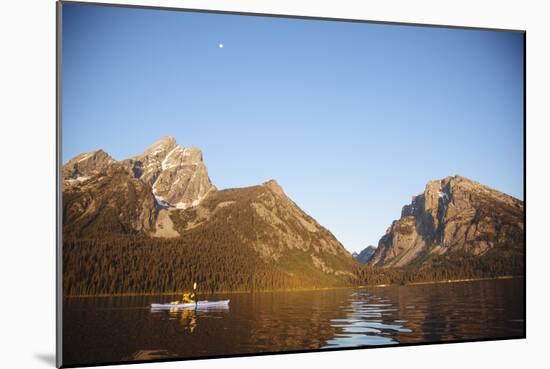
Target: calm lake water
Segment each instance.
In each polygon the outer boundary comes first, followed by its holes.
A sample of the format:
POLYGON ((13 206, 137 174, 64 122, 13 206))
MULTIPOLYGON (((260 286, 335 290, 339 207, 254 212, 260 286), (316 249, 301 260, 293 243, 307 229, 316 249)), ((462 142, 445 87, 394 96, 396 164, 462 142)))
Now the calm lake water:
POLYGON ((68 298, 64 304, 64 340, 63 353, 65 365, 170 358, 204 357, 214 355, 223 355, 377 345, 398 345, 404 343, 443 342, 468 339, 523 337, 525 329, 523 303, 524 279, 498 280, 380 288, 340 289, 320 291, 262 293, 248 294, 224 294, 204 296, 210 300, 231 299, 229 309, 151 311, 150 303, 167 302, 178 297, 164 296, 83 298, 68 298))

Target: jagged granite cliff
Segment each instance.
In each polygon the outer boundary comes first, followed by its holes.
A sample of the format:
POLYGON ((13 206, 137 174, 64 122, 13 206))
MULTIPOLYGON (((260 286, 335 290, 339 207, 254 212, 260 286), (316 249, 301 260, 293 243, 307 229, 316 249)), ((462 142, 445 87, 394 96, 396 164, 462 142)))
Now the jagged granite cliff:
POLYGON ((173 137, 167 136, 152 145, 141 154, 132 158, 117 162, 103 150, 80 154, 67 162, 63 167, 63 192, 64 230, 75 235, 83 235, 104 232, 125 234, 134 233, 155 233, 158 217, 164 218, 163 208, 186 208, 198 205, 209 192, 216 190, 210 181, 200 150, 195 148, 184 148, 178 145, 173 137))
POLYGON ((403 207, 400 219, 393 222, 379 242, 378 248, 370 260, 369 264, 386 267, 402 267, 420 263, 431 255, 440 255, 450 253, 457 253, 482 256, 491 252, 507 249, 515 250, 515 255, 522 255, 524 246, 524 206, 522 201, 459 175, 429 182, 423 192, 413 198, 411 203, 403 207))
POLYGON ((159 205, 166 207, 175 207, 184 209, 196 205, 211 191, 216 190, 209 178, 206 166, 203 161, 202 153, 200 149, 192 147, 187 148, 177 145, 176 140, 170 136, 166 136, 153 144, 142 154, 122 162, 135 177, 150 185, 159 205))

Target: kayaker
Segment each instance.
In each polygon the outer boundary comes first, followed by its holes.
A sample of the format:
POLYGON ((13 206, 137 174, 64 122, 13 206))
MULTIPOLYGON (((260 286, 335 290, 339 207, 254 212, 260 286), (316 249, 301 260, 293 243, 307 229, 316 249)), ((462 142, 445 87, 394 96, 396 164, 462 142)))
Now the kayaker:
POLYGON ((182 298, 182 303, 193 303, 195 302, 194 297, 194 293, 184 292, 182 298))
POLYGON ((197 299, 196 294, 196 290, 197 284, 198 283, 194 282, 193 287, 193 291, 192 293, 184 292, 182 298, 182 302, 185 303, 193 303, 199 300, 197 299))

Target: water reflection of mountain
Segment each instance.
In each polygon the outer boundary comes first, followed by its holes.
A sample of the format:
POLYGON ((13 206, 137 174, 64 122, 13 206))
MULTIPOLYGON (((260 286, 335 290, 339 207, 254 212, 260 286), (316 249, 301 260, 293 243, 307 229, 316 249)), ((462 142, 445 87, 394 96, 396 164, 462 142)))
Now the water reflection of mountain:
POLYGON ((394 314, 397 320, 406 321, 406 326, 412 331, 407 334, 399 334, 394 337, 401 343, 437 342, 446 341, 517 336, 521 336, 524 328, 523 315, 523 279, 506 281, 482 281, 474 283, 456 283, 407 286, 378 289, 377 294, 394 302, 398 309, 394 314), (506 284, 511 288, 502 288, 506 284))
POLYGON ((281 351, 311 349, 317 349, 323 346, 326 340, 331 338, 335 334, 335 330, 330 323, 331 319, 347 300, 351 290, 314 291, 297 293, 279 293, 267 295, 261 294, 256 295, 252 300, 251 306, 252 316, 249 341, 252 349, 257 346, 267 351, 281 351))
POLYGON ((390 300, 384 297, 379 297, 372 291, 359 290, 351 294, 349 298, 349 306, 340 310, 346 313, 343 317, 330 320, 332 325, 338 331, 333 338, 327 341, 325 347, 329 348, 334 347, 344 347, 397 344, 400 343, 391 336, 393 332, 407 333, 411 330, 402 325, 403 321, 397 321, 392 317, 394 312, 398 310, 390 300))

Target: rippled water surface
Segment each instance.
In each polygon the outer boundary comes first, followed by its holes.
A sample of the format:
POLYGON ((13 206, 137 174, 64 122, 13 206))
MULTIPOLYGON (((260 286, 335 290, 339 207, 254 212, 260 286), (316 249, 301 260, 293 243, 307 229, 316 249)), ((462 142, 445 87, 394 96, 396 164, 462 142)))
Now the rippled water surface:
POLYGON ((231 299, 229 308, 219 308, 188 310, 150 310, 150 303, 166 303, 175 297, 163 296, 93 298, 71 298, 64 301, 64 338, 63 353, 65 365, 122 361, 193 357, 345 347, 380 345, 397 345, 401 343, 446 342, 454 340, 520 337, 524 336, 523 279, 514 279, 425 285, 356 289, 341 289, 318 291, 209 295, 208 300, 231 299))

